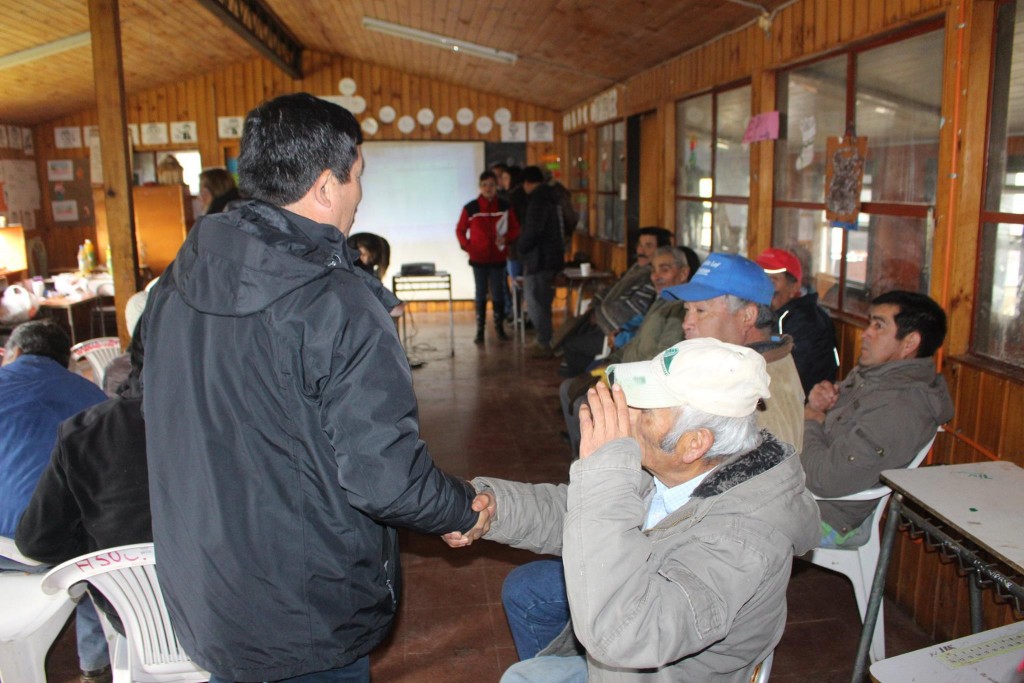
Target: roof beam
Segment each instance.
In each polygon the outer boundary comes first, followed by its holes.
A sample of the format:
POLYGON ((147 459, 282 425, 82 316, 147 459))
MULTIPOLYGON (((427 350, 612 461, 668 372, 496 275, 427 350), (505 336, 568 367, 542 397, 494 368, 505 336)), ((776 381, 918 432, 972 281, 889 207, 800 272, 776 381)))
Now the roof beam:
POLYGON ((9 68, 41 59, 73 49, 89 45, 91 40, 91 33, 87 31, 44 44, 23 50, 0 57, 0 70, 9 68))
POLYGON ((294 79, 302 79, 301 60, 303 47, 282 22, 259 0, 199 0, 199 2, 216 16, 227 26, 253 46, 263 55, 294 79))

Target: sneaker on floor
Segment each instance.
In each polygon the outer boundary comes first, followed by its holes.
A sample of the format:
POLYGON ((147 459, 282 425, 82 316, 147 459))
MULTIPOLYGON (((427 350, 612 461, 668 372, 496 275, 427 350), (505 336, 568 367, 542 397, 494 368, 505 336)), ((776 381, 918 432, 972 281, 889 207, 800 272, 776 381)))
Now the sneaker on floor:
POLYGON ((543 359, 548 359, 552 358, 554 354, 550 346, 546 346, 535 343, 526 348, 526 354, 528 358, 543 359))
POLYGON ((110 666, 108 665, 100 669, 88 671, 81 671, 80 679, 81 683, 111 683, 112 679, 112 674, 110 666))

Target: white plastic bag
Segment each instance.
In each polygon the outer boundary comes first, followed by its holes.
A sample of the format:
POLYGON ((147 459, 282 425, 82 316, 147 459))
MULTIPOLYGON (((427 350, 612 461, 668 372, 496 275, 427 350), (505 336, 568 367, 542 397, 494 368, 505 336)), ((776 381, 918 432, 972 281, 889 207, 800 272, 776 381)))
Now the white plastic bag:
POLYGON ((36 315, 38 308, 37 297, 20 285, 12 285, 6 288, 0 301, 0 323, 9 325, 22 323, 31 319, 36 315))

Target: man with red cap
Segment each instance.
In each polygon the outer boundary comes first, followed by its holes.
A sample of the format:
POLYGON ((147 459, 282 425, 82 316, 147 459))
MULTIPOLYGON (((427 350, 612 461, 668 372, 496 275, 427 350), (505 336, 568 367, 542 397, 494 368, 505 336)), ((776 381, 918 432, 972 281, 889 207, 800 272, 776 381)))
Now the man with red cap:
POLYGON ((777 248, 770 248, 765 250, 755 259, 772 281, 774 290, 771 306, 776 315, 777 333, 791 336, 794 341, 793 357, 805 394, 809 395, 810 391, 818 382, 835 380, 838 369, 838 361, 833 323, 827 310, 817 303, 817 292, 802 294, 803 269, 800 260, 791 252, 777 248))

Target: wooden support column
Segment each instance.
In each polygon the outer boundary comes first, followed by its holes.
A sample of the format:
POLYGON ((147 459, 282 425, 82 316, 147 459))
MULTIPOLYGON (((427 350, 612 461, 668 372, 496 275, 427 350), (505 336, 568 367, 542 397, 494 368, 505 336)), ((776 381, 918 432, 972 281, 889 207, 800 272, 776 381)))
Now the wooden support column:
MULTIPOLYGON (((772 210, 774 165, 774 140, 765 140, 752 143, 750 147, 750 196, 748 220, 748 256, 753 259, 762 251, 772 245, 772 236, 773 214, 772 210)), ((768 112, 776 109, 776 74, 757 67, 752 76, 752 114, 768 112)))
POLYGON ((104 178, 104 189, 109 241, 113 263, 118 331, 123 344, 127 346, 130 336, 125 321, 124 313, 128 299, 138 291, 138 259, 135 239, 130 152, 128 144, 123 67, 122 63, 119 12, 119 0, 88 0, 92 39, 93 64, 104 178))

